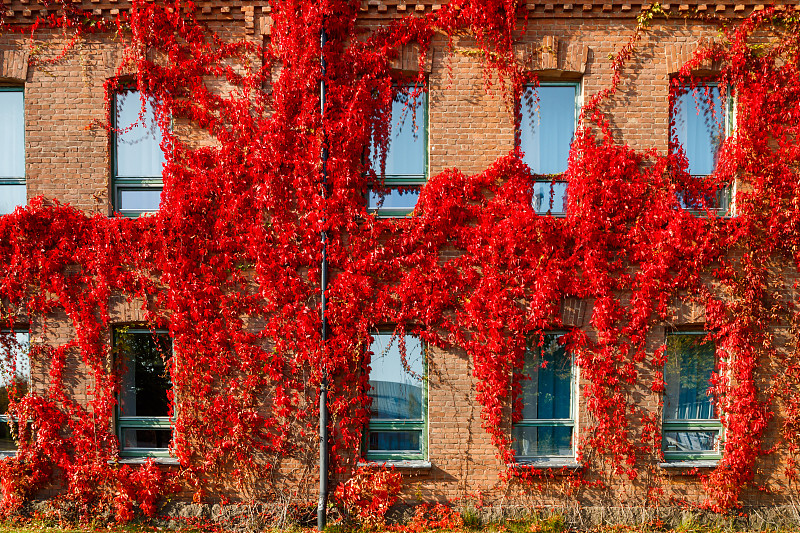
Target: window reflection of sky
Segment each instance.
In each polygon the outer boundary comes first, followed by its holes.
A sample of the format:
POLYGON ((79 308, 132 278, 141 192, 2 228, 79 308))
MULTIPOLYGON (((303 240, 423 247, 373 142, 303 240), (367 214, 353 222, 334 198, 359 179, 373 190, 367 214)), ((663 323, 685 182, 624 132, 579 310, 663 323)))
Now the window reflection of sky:
POLYGON ((673 109, 673 143, 680 145, 686 153, 689 165, 688 170, 691 175, 701 176, 712 174, 715 169, 721 144, 724 138, 724 115, 725 111, 722 105, 719 88, 715 85, 701 85, 692 89, 686 88, 676 97, 673 109))
POLYGON ((26 186, 20 181, 25 179, 25 135, 24 94, 21 89, 15 88, 11 90, 0 90, 0 146, 0 179, 13 180, 5 183, 0 187, 0 214, 7 214, 13 212, 16 207, 27 203, 26 186))
POLYGON ((152 101, 148 98, 145 102, 145 110, 141 121, 139 114, 143 110, 139 91, 127 91, 118 94, 116 98, 116 127, 118 131, 116 135, 116 177, 161 177, 165 158, 160 146, 162 136, 155 118, 152 101))
POLYGON ((372 399, 371 413, 373 419, 394 419, 405 420, 422 418, 423 356, 422 343, 419 339, 409 335, 405 337, 406 360, 407 366, 403 363, 397 338, 390 333, 373 334, 371 369, 369 379, 371 389, 369 395, 372 399))
POLYGON ((16 376, 30 383, 29 339, 28 332, 17 332, 12 335, 7 331, 2 333, 4 337, 0 350, 2 357, 2 371, 0 371, 0 386, 6 386, 12 382, 16 376))
POLYGON ((534 211, 538 214, 544 214, 548 212, 552 214, 562 214, 566 213, 567 199, 567 182, 563 181, 557 181, 553 182, 545 181, 539 181, 534 183, 532 204, 534 211))
POLYGON ((24 205, 27 203, 26 189, 26 185, 2 185, 2 193, 0 193, 0 214, 5 214, 12 213, 17 206, 24 205))
MULTIPOLYGON (((412 178, 425 176, 425 153, 427 146, 425 135, 427 124, 427 94, 422 92, 411 102, 409 92, 413 91, 412 86, 398 91, 392 104, 392 111, 389 141, 386 157, 385 176, 406 177, 412 178)), ((380 174, 380 152, 373 147, 372 154, 372 165, 376 172, 380 174)))
POLYGON ((716 363, 716 354, 713 342, 706 341, 704 335, 692 334, 670 334, 667 339, 667 363, 664 370, 665 387, 664 406, 664 416, 666 420, 716 419, 713 400, 709 394, 710 382, 716 363))
POLYGON ((419 189, 410 189, 402 192, 397 188, 386 191, 383 195, 370 190, 368 204, 368 209, 402 209, 413 210, 417 203, 420 193, 419 189))
POLYGON ((523 152, 523 160, 535 174, 559 174, 566 171, 569 152, 575 130, 576 104, 576 85, 552 86, 544 85, 537 88, 525 87, 521 106, 520 147, 523 152), (535 99, 538 94, 538 103, 535 99))
POLYGON ((139 189, 137 190, 119 190, 119 210, 124 211, 153 211, 157 210, 160 203, 161 193, 161 187, 148 190, 139 189))
POLYGON ((25 178, 24 115, 24 98, 23 91, 19 90, 3 91, 0 94, 0 137, 0 178, 25 178))

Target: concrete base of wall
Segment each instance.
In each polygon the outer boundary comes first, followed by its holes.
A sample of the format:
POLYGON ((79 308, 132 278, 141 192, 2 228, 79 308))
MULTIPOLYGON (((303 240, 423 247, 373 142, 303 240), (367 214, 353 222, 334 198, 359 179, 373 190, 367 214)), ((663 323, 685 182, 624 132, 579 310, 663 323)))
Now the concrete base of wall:
POLYGON ((529 509, 511 506, 504 509, 494 509, 486 513, 485 519, 491 521, 529 519, 533 516, 544 518, 555 515, 563 516, 566 525, 579 529, 586 529, 603 525, 640 525, 662 523, 664 528, 675 528, 688 529, 694 526, 709 526, 727 530, 748 530, 755 531, 793 529, 800 527, 800 509, 792 504, 772 507, 746 507, 726 514, 676 507, 610 507, 600 506, 549 508, 533 512, 529 509))
MULTIPOLYGON (((528 508, 511 506, 483 509, 479 510, 483 522, 500 522, 506 520, 529 520, 533 517, 545 518, 555 515, 563 516, 566 525, 583 530, 602 525, 638 525, 662 523, 665 528, 689 528, 702 525, 711 526, 726 530, 749 530, 754 531, 796 529, 800 526, 800 509, 792 505, 773 507, 747 507, 729 514, 724 514, 673 507, 605 507, 601 506, 550 508, 533 512, 528 508)), ((177 527, 195 520, 208 519, 234 531, 253 531, 276 525, 274 521, 277 508, 275 504, 195 504, 175 502, 164 508, 162 512, 171 519, 159 521, 161 526, 177 527)), ((397 505, 387 516, 389 522, 406 522, 414 515, 413 506, 397 505)), ((291 516, 287 513, 282 516, 287 526, 297 515, 291 516)), ((314 525, 316 516, 312 516, 312 521, 301 525, 314 525)), ((332 521, 339 517, 330 516, 332 521)))
MULTIPOLYGON (((481 523, 543 519, 555 516, 563 517, 565 525, 582 530, 603 525, 653 525, 661 523, 663 528, 680 528, 685 530, 699 526, 709 526, 725 530, 743 530, 756 531, 797 529, 800 525, 800 509, 794 505, 785 505, 772 507, 746 507, 728 514, 723 514, 676 507, 610 507, 598 506, 576 507, 556 507, 533 510, 525 507, 509 505, 501 507, 490 507, 469 511, 473 517, 477 514, 481 523)), ((290 507, 276 503, 200 504, 174 501, 163 504, 158 517, 148 522, 155 526, 175 530, 212 522, 229 531, 240 533, 262 531, 267 528, 295 525, 312 526, 316 524, 315 509, 290 507)), ((387 516, 389 522, 406 522, 414 515, 414 505, 396 505, 387 516)), ((52 513, 53 509, 50 500, 33 501, 29 510, 38 512, 45 516, 52 513)), ((342 517, 334 510, 331 514, 329 523, 334 523, 342 517)))

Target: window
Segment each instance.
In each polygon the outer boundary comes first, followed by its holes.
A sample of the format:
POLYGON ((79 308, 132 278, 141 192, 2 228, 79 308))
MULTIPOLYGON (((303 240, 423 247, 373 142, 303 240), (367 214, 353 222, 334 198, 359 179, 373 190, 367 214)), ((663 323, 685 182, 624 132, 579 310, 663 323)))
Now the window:
POLYGON ((522 411, 522 419, 513 425, 512 434, 517 460, 546 460, 570 458, 574 456, 575 405, 574 407, 575 387, 572 357, 567 351, 564 345, 558 342, 562 334, 550 333, 543 336, 541 346, 537 345, 538 336, 534 339, 525 354, 523 372, 521 377, 522 411))
POLYGON ((687 461, 703 459, 718 459, 721 455, 722 424, 716 414, 713 399, 709 393, 711 376, 716 364, 716 351, 713 342, 707 340, 704 332, 674 332, 667 335, 667 360, 664 370, 665 389, 664 400, 664 412, 662 432, 662 447, 666 461, 687 461))
POLYGON ((566 83, 543 83, 538 87, 531 85, 524 87, 519 135, 523 162, 529 166, 536 179, 533 190, 532 204, 535 211, 540 214, 564 215, 566 211, 567 182, 559 178, 567 169, 568 156, 575 133, 579 111, 580 85, 577 81, 566 83))
POLYGON ((404 350, 400 347, 399 337, 391 331, 381 331, 373 334, 371 368, 369 378, 371 405, 371 415, 366 440, 366 459, 373 460, 425 459, 426 453, 427 383, 425 375, 426 365, 424 344, 419 338, 409 335, 403 337, 404 350))
POLYGON ((9 402, 12 395, 18 400, 28 392, 30 385, 29 336, 27 332, 19 332, 1 331, 0 337, 0 455, 11 455, 16 453, 17 447, 16 441, 19 437, 19 428, 15 426, 13 419, 8 415, 9 402))
MULTIPOLYGON (((674 98, 671 113, 671 147, 672 151, 681 150, 685 153, 688 163, 688 173, 694 177, 702 178, 713 173, 716 167, 721 146, 724 140, 728 126, 728 117, 732 115, 732 98, 723 106, 718 84, 706 82, 699 84, 693 88, 686 86, 681 87, 674 98)), ((731 200, 731 187, 725 187, 710 198, 701 198, 696 201, 686 201, 681 194, 680 200, 682 207, 693 206, 706 207, 719 210, 727 211, 731 200)))
POLYGON ((0 87, 0 145, 0 214, 12 213, 16 207, 27 204, 25 169, 25 130, 24 107, 24 94, 23 87, 0 87))
POLYGON ((158 211, 163 186, 162 173, 165 157, 161 148, 162 134, 155 118, 154 103, 151 98, 146 99, 143 113, 140 93, 135 90, 125 90, 115 95, 114 112, 114 125, 115 129, 113 167, 113 188, 114 210, 124 215, 134 217, 144 213, 158 211))
MULTIPOLYGON (((426 183, 427 175, 427 119, 428 109, 426 92, 417 90, 412 86, 402 86, 397 88, 392 105, 390 135, 383 175, 385 191, 369 190, 368 209, 383 217, 399 217, 409 215, 414 209, 420 194, 420 187, 426 183)), ((379 151, 372 147, 372 167, 380 173, 381 164, 379 151)))
POLYGON ((122 371, 118 406, 117 429, 122 457, 167 455, 168 449, 172 434, 169 415, 170 407, 169 392, 172 387, 167 362, 171 356, 171 339, 166 331, 152 332, 148 329, 140 329, 132 327, 124 327, 113 330, 114 352, 122 371))

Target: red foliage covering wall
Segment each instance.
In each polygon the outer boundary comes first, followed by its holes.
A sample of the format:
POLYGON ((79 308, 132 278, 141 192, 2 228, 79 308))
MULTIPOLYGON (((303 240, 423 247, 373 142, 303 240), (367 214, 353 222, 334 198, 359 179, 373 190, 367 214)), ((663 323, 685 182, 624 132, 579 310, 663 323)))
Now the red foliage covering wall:
MULTIPOLYGON (((139 90, 156 99, 167 154, 161 211, 135 220, 93 216, 42 198, 0 219, 0 289, 4 302, 39 317, 63 308, 78 333, 72 343, 33 355, 49 361, 50 383, 46 395, 29 394, 11 407, 16 418, 35 421, 35 438, 21 442, 18 456, 0 462, 3 509, 9 514, 57 471, 65 483, 66 497, 87 513, 98 500, 113 508, 120 520, 128 519, 134 502, 149 514, 165 476, 151 464, 137 468, 110 466, 119 449, 109 425, 120 380, 108 366, 109 296, 119 293, 146 302, 151 327, 168 327, 175 346, 169 365, 175 399, 173 452, 180 462, 182 479, 198 489, 223 470, 241 476, 267 476, 276 458, 298 456, 313 438, 317 418, 316 395, 323 369, 332 376, 332 455, 340 472, 353 465, 368 418, 367 373, 370 330, 390 322, 439 347, 460 347, 471 357, 484 424, 506 462, 514 459, 504 425, 513 397, 512 375, 522 367, 525 335, 560 327, 558 307, 566 296, 594 300, 591 322, 596 338, 575 330, 565 338, 588 385, 583 391, 592 420, 579 452, 598 454, 618 473, 635 479, 637 458, 661 452, 658 420, 634 403, 627 386, 642 379, 641 365, 663 366, 663 350, 648 354, 644 339, 675 296, 704 304, 708 331, 724 358, 714 376, 714 395, 726 429, 725 456, 706 481, 709 508, 724 510, 736 505, 741 488, 751 481, 766 426, 778 395, 785 405, 784 440, 797 454, 800 398, 796 341, 789 352, 776 350, 769 326, 779 320, 796 329, 798 314, 792 297, 770 290, 776 264, 797 269, 799 230, 800 27, 794 14, 765 10, 726 30, 726 44, 701 50, 674 81, 675 91, 706 58, 724 62, 720 86, 738 99, 737 134, 726 140, 716 173, 698 182, 688 174, 685 155, 638 152, 616 141, 602 109, 656 10, 644 15, 629 44, 617 54, 613 83, 584 107, 569 163, 569 215, 562 219, 537 215, 530 206, 532 176, 515 151, 470 177, 454 169, 430 178, 413 216, 400 220, 380 219, 366 211, 364 194, 378 179, 363 154, 371 139, 386 148, 393 79, 390 62, 403 44, 420 43, 423 58, 435 32, 473 34, 483 52, 487 75, 517 95, 532 77, 515 62, 512 45, 520 28, 519 5, 511 0, 455 0, 430 15, 396 20, 366 35, 356 25, 361 2, 286 0, 274 4, 272 39, 265 47, 223 40, 197 21, 192 2, 133 2, 132 9, 111 24, 63 3, 63 16, 40 22, 83 34, 116 28, 128 44, 139 90), (701 196, 735 180, 739 184, 735 218, 682 209, 675 193, 701 196), (70 349, 78 352, 94 383, 88 404, 78 403, 64 391, 62 373, 70 349), (328 258, 334 273, 329 290, 331 337, 323 347, 320 340, 319 287, 322 230, 328 233, 328 258), (197 148, 169 131, 169 121, 181 118, 211 133, 217 144, 197 148), (323 20, 327 31, 328 99, 324 120, 319 114, 319 33, 323 20), (787 372, 760 391, 755 376, 764 357, 784 359, 787 372), (330 152, 328 192, 323 196, 319 162, 323 143, 330 152), (644 426, 645 441, 631 437, 631 416, 644 426), (211 78, 228 82, 230 93, 208 85, 211 78), (269 411, 258 408, 262 397, 272 400, 269 411)), ((655 371, 652 390, 663 389, 663 375, 655 371)))

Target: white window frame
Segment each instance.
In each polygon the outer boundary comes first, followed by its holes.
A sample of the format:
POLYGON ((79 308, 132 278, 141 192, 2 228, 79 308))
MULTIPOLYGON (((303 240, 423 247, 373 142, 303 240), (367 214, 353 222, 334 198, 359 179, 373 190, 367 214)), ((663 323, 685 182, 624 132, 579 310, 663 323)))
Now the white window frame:
MULTIPOLYGON (((661 448, 665 461, 664 466, 676 463, 693 463, 710 462, 715 463, 721 459, 724 448, 724 428, 717 412, 717 418, 709 419, 666 419, 666 408, 662 416, 662 437, 661 448), (666 451, 666 435, 667 431, 685 431, 689 432, 696 431, 716 432, 715 449, 708 451, 686 452, 666 451)), ((669 336, 698 336, 707 337, 707 332, 696 329, 686 330, 670 330, 666 332, 665 344, 669 342, 669 336)), ((665 390, 663 396, 665 402, 666 396, 667 381, 666 368, 667 360, 664 371, 664 382, 665 390)), ((715 369, 718 362, 718 353, 714 344, 715 360, 715 369)), ((718 408, 712 396, 711 400, 714 410, 718 408)), ((706 342, 713 343, 712 339, 706 339, 706 342)))
MULTIPOLYGON (((412 334, 405 334, 406 340, 413 337, 419 339, 421 352, 423 373, 422 378, 421 420, 370 419, 364 435, 363 445, 364 455, 367 461, 377 463, 399 461, 413 461, 426 460, 428 456, 428 364, 427 360, 428 352, 427 343, 412 334), (420 431, 420 452, 409 451, 369 450, 369 434, 371 430, 386 432, 420 431)), ((373 335, 391 336, 391 343, 397 342, 396 337, 398 333, 394 328, 379 328, 373 335)))
MULTIPOLYGON (((26 327, 24 332, 16 329, 12 332, 16 335, 25 334, 27 339, 23 348, 27 350, 28 354, 30 353, 30 335, 26 327)), ((7 414, 0 414, 0 422, 9 425, 9 430, 10 428, 11 424, 16 422, 13 418, 7 414)), ((0 450, 0 457, 16 456, 17 450, 0 450)), ((30 359, 28 356, 28 386, 30 390, 31 382, 30 359)), ((11 335, 12 331, 8 329, 0 329, 0 334, 5 335, 11 335)), ((17 440, 19 437, 19 428, 17 428, 17 440)))
MULTIPOLYGON (((114 422, 115 430, 119 443, 119 455, 123 458, 133 458, 152 457, 161 458, 170 456, 168 448, 125 448, 124 443, 124 430, 129 429, 174 430, 170 416, 127 416, 122 413, 120 407, 120 399, 119 397, 115 409, 115 417, 114 422)), ((119 356, 117 349, 117 335, 123 333, 127 334, 156 335, 169 335, 168 331, 163 329, 151 330, 139 324, 129 326, 123 325, 115 326, 112 331, 112 340, 115 356, 119 356)), ((169 372, 168 361, 165 361, 165 371, 169 372)), ((170 443, 175 438, 173 433, 170 443)), ((127 365, 130 361, 122 361, 127 365)), ((174 346, 170 346, 171 351, 174 346)), ((175 409, 173 404, 173 413, 175 409)))
MULTIPOLYGON (((515 428, 534 427, 572 427, 572 434, 569 454, 535 454, 523 455, 515 452, 515 460, 517 464, 551 467, 578 466, 575 461, 577 440, 579 428, 579 384, 580 370, 576 364, 574 355, 564 347, 565 352, 570 356, 570 417, 558 419, 522 419, 512 424, 512 436, 515 428)), ((526 348, 526 355, 533 349, 540 350, 544 347, 538 347, 539 335, 535 334, 529 338, 526 348)), ((543 333, 545 344, 548 337, 552 337, 554 342, 568 332, 564 331, 548 331, 543 333)), ((522 398, 523 403, 526 398, 522 398)))

